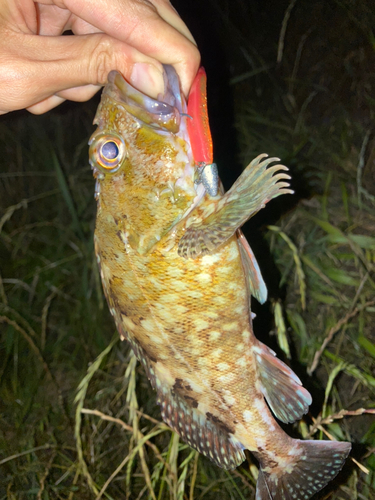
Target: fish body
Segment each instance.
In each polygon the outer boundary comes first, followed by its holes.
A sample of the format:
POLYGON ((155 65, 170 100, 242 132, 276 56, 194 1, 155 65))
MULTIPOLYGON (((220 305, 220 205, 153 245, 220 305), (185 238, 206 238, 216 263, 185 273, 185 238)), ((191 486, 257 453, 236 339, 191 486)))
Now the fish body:
MULTIPOLYGON (((307 412, 311 397, 295 374, 266 346, 257 340, 253 334, 250 294, 262 302, 266 299, 266 289, 254 256, 239 227, 271 199, 290 190, 283 165, 269 166, 274 160, 262 154, 251 163, 227 193, 218 185, 217 194, 208 193, 202 178, 202 165, 198 165, 191 147, 188 120, 200 120, 200 116, 189 116, 176 73, 168 65, 165 69, 165 94, 154 100, 142 94, 128 84, 118 72, 111 72, 94 122, 99 126, 90 141, 90 161, 97 181, 96 194, 98 205, 95 238, 95 247, 105 294, 121 338, 129 341, 155 390, 163 419, 189 444, 224 469, 233 469, 245 460, 244 449, 251 450, 260 463, 256 500, 304 500, 309 498, 337 474, 350 450, 350 443, 294 440, 280 428, 271 412, 283 422, 293 422, 307 412)), ((203 146, 205 162, 212 162, 210 149, 203 146)), ((198 84, 202 87, 200 72, 198 84)))

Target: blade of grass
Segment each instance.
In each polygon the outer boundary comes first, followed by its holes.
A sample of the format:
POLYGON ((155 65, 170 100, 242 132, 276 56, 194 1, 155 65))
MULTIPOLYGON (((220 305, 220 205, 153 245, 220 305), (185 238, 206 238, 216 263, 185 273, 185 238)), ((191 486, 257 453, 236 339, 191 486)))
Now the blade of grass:
POLYGON ((112 349, 115 344, 119 341, 118 333, 116 332, 113 338, 109 344, 98 356, 88 369, 86 374, 79 384, 74 402, 76 404, 75 421, 75 431, 74 431, 76 442, 78 461, 79 467, 86 479, 91 489, 96 496, 99 491, 90 474, 83 456, 83 452, 81 436, 82 411, 84 402, 90 381, 98 370, 103 360, 112 349))
POLYGON ((268 229, 275 232, 280 235, 280 236, 287 244, 292 252, 293 257, 296 267, 297 278, 298 280, 301 299, 301 304, 303 311, 306 306, 306 287, 305 276, 297 248, 291 240, 279 227, 275 226, 268 226, 268 229))

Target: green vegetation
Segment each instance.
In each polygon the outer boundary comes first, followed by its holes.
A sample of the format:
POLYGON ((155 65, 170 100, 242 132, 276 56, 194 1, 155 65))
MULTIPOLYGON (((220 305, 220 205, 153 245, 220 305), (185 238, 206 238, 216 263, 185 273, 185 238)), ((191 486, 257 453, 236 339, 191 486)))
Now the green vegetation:
MULTIPOLYGON (((289 166, 296 195, 277 198, 244 229, 258 258, 270 291, 270 302, 261 308, 254 304, 258 317, 254 322, 255 334, 269 344, 274 342, 279 355, 291 364, 315 398, 309 414, 287 431, 297 436, 353 441, 354 450, 342 474, 317 498, 337 500, 375 499, 375 418, 371 411, 375 406, 375 233, 374 36, 375 14, 367 1, 291 2, 289 19, 285 14, 288 2, 255 37, 244 22, 212 1, 212 13, 222 21, 225 50, 232 65, 232 90, 241 165, 265 151, 289 166)), ((1 156, 0 161, 0 499, 120 499, 225 500, 254 499, 257 468, 251 458, 233 473, 222 471, 187 446, 161 422, 156 400, 144 373, 125 343, 120 343, 106 305, 93 252, 93 235, 95 216, 94 185, 87 159, 87 142, 97 101, 82 105, 67 106, 39 118, 18 112, 0 119, 1 156)), ((240 0, 232 2, 233 11, 244 8, 240 0)))

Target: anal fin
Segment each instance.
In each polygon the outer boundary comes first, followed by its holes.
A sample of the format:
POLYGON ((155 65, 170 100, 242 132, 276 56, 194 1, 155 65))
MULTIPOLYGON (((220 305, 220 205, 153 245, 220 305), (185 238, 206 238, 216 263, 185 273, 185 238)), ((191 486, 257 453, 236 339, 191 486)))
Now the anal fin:
POLYGON ((296 374, 284 363, 276 357, 274 352, 259 341, 254 348, 260 379, 262 392, 275 416, 284 423, 291 423, 301 418, 307 412, 312 400, 310 393, 302 386, 302 383, 296 374))
POLYGON ((198 408, 193 408, 186 400, 175 393, 166 395, 158 396, 158 401, 161 406, 161 411, 163 419, 170 427, 180 435, 182 439, 186 442, 193 448, 205 456, 221 468, 229 470, 234 469, 240 465, 245 459, 244 448, 240 442, 215 420, 210 420, 200 412, 198 408))
POLYGON ((158 377, 158 362, 151 359, 144 348, 133 339, 129 338, 130 344, 136 356, 142 363, 153 388, 157 391, 157 402, 161 407, 162 418, 174 431, 178 433, 185 442, 212 461, 218 466, 228 470, 235 469, 245 460, 244 447, 234 436, 226 425, 212 414, 201 412, 195 394, 191 389, 186 394, 186 388, 181 387, 181 383, 178 379, 172 388, 167 386, 158 377), (183 396, 178 393, 179 389, 185 393, 183 396))

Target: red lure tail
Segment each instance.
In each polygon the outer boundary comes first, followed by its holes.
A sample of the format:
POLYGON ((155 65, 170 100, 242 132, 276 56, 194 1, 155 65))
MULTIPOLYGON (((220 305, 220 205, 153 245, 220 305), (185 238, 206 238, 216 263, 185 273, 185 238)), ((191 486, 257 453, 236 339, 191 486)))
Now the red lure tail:
POLYGON ((206 72, 202 66, 198 71, 191 88, 188 100, 188 113, 192 119, 187 119, 187 127, 194 159, 196 164, 204 163, 209 164, 213 164, 213 148, 207 109, 206 80, 206 72))

